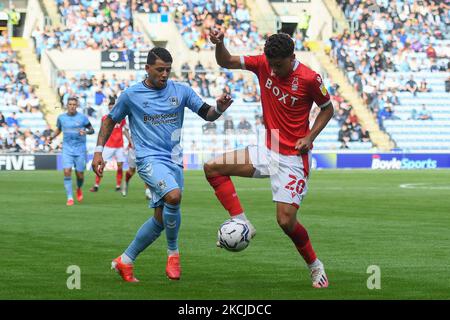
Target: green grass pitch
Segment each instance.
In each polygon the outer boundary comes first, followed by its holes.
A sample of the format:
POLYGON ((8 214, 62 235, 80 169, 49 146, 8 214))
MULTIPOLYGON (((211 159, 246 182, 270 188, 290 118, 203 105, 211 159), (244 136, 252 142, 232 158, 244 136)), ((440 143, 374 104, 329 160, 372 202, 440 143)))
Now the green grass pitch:
POLYGON ((283 233, 276 223, 275 206, 272 202, 269 180, 233 178, 247 215, 256 227, 258 233, 247 249, 239 253, 232 253, 215 247, 217 228, 228 216, 215 197, 213 192, 200 171, 188 171, 185 175, 185 190, 182 203, 182 223, 179 240, 182 266, 182 279, 175 283, 165 277, 166 243, 164 234, 137 259, 135 270, 136 276, 142 281, 136 284, 124 283, 110 268, 110 261, 124 251, 141 225, 153 212, 147 208, 141 180, 135 176, 131 182, 129 195, 125 198, 114 191, 114 173, 107 172, 99 192, 94 195, 88 191, 94 180, 93 172, 88 173, 84 187, 85 201, 66 208, 62 172, 52 171, 28 172, 0 172, 0 266, 1 270, 0 299, 450 299, 450 171, 397 171, 331 170, 313 172, 307 196, 299 212, 300 220, 307 228, 318 256, 324 262, 330 282, 330 288, 320 290, 311 288, 309 273, 290 240, 283 233), (66 271, 71 264, 81 268, 81 290, 69 290, 66 285, 69 275, 66 271), (372 265, 379 266, 381 273, 381 289, 369 290, 367 268, 372 265))

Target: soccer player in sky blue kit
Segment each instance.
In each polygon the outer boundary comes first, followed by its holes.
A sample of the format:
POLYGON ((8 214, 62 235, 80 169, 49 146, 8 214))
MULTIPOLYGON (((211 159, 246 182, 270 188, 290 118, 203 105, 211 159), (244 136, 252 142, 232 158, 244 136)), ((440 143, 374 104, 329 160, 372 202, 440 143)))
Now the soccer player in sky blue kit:
POLYGON ((86 167, 86 159, 87 155, 86 144, 86 134, 94 134, 94 130, 88 119, 84 114, 77 112, 78 103, 78 99, 74 97, 69 97, 67 104, 67 113, 61 114, 57 120, 57 128, 51 139, 52 140, 62 132, 63 132, 63 141, 62 158, 64 173, 64 184, 67 196, 67 206, 72 206, 74 203, 72 192, 72 179, 71 175, 72 171, 72 167, 75 167, 77 182, 77 199, 80 203, 83 199, 82 187, 84 180, 84 171, 86 167))
POLYGON ((144 223, 138 231, 134 239, 122 255, 112 261, 112 266, 126 282, 138 282, 133 273, 133 263, 139 254, 158 238, 161 232, 165 229, 168 246, 168 255, 166 273, 169 279, 180 280, 181 271, 178 247, 178 235, 181 219, 180 204, 183 187, 183 177, 182 150, 180 146, 181 131, 184 115, 184 108, 187 107, 207 121, 215 121, 232 103, 231 97, 225 94, 217 99, 217 105, 213 107, 204 102, 191 88, 183 84, 168 80, 171 71, 172 59, 171 55, 165 48, 155 47, 148 53, 146 66, 147 78, 143 81, 128 88, 120 96, 116 104, 102 124, 99 134, 92 164, 93 169, 97 175, 101 176, 105 165, 102 156, 103 147, 108 139, 116 123, 128 116, 132 139, 134 143, 136 154, 136 162, 138 174, 150 188, 152 195, 150 202, 150 207, 155 208, 154 216, 144 223))

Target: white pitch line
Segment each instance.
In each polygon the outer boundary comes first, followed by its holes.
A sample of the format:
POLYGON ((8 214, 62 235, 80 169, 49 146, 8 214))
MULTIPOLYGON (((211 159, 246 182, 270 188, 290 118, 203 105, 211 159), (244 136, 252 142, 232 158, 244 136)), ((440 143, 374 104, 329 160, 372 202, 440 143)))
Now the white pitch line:
POLYGON ((450 190, 450 185, 434 185, 431 183, 411 183, 407 184, 400 184, 399 188, 410 189, 417 189, 436 190, 450 190))

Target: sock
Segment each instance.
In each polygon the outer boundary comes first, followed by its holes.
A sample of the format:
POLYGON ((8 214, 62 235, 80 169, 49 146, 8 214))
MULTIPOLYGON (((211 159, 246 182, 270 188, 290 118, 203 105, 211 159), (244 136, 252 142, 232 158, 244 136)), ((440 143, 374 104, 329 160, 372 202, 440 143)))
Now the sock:
POLYGON ((133 261, 137 258, 137 256, 158 238, 161 232, 165 228, 153 217, 152 217, 144 223, 140 228, 137 233, 134 239, 125 251, 124 253, 133 261))
POLYGON ((102 178, 96 175, 95 178, 95 186, 98 187, 100 183, 101 179, 102 178))
POLYGON ((164 227, 166 231, 166 235, 168 247, 169 250, 178 250, 178 234, 181 222, 181 218, 180 205, 173 205, 164 203, 163 214, 163 219, 164 227))
POLYGON ((77 188, 81 188, 84 182, 84 178, 82 179, 77 178, 77 188))
POLYGON ((128 264, 133 264, 133 260, 125 253, 124 252, 121 256, 121 259, 123 263, 128 264))
POLYGON ((206 178, 210 184, 214 189, 217 197, 223 206, 229 213, 231 218, 244 212, 241 206, 240 201, 235 190, 235 188, 229 176, 215 176, 217 177, 206 178))
POLYGON ((316 261, 317 257, 313 249, 307 232, 305 228, 297 221, 293 231, 289 234, 287 234, 291 239, 299 252, 307 264, 309 265, 316 261))
POLYGON ((65 175, 64 180, 64 185, 66 192, 68 200, 69 199, 73 198, 72 187, 72 178, 70 177, 66 177, 65 175))
POLYGON ((122 169, 118 169, 117 171, 116 178, 116 185, 119 186, 120 186, 122 181, 123 171, 122 169))
POLYGON ((131 175, 127 170, 126 174, 126 178, 125 179, 127 183, 128 183, 132 176, 131 175))
POLYGON ((313 268, 320 266, 322 264, 320 260, 318 259, 316 259, 313 263, 309 264, 308 265, 308 266, 310 269, 313 268))
POLYGON ((170 256, 179 254, 179 250, 177 249, 175 250, 168 250, 167 252, 169 257, 170 256))
POLYGON ((238 219, 245 221, 249 221, 248 220, 244 212, 243 212, 240 214, 234 215, 233 218, 238 219))

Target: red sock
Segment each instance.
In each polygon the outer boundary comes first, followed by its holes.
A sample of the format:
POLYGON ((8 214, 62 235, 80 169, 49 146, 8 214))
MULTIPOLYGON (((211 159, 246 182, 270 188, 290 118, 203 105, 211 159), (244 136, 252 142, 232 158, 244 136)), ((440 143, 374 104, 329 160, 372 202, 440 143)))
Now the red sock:
POLYGON ((96 175, 95 178, 95 184, 98 186, 100 183, 101 179, 102 178, 96 175))
POLYGON ((128 183, 132 176, 127 170, 126 175, 126 179, 125 179, 127 183, 128 183))
POLYGON ((119 186, 121 185, 121 183, 123 175, 123 171, 122 169, 118 169, 117 171, 116 178, 116 185, 119 186))
POLYGON ((317 257, 313 249, 306 229, 297 221, 293 231, 288 235, 291 239, 295 245, 298 251, 306 262, 308 264, 313 263, 317 258, 317 257))
POLYGON ((206 178, 210 184, 214 189, 217 197, 225 209, 229 212, 230 216, 234 216, 242 213, 243 211, 241 206, 240 201, 236 193, 235 188, 229 176, 215 176, 217 177, 206 178))

